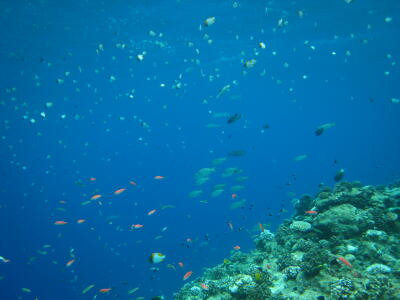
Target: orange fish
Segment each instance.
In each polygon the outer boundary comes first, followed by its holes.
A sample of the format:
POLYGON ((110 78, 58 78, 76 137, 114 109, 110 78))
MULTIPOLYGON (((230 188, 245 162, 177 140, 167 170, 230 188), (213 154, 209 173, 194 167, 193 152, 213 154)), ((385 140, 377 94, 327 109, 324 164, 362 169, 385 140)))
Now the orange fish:
POLYGON ((206 290, 207 290, 210 288, 204 283, 199 284, 202 286, 200 287, 206 290))
POLYGON ((103 196, 99 194, 95 194, 97 195, 94 195, 89 199, 94 200, 98 199, 103 196))
POLYGON ((183 280, 187 280, 193 273, 192 271, 188 271, 188 273, 187 271, 183 277, 183 280))
POLYGON ((352 268, 352 264, 347 260, 343 257, 338 257, 337 259, 350 268, 352 268))
POLYGON ((238 250, 240 250, 240 246, 234 246, 233 249, 238 250))
POLYGON ((150 211, 146 214, 149 215, 149 216, 153 214, 158 210, 154 209, 150 211))
POLYGON ((307 210, 309 211, 305 211, 305 213, 310 215, 314 215, 318 214, 318 212, 314 210, 307 210))
POLYGON ((181 262, 178 262, 178 265, 183 268, 184 266, 185 265, 181 262))
POLYGON ((65 221, 64 221, 55 221, 54 224, 57 225, 65 225, 69 223, 65 221))
POLYGON ((89 181, 96 181, 96 178, 92 177, 91 178, 90 176, 89 181))
POLYGON ((138 229, 143 227, 145 225, 139 224, 132 224, 131 227, 131 229, 138 229))
POLYGON ((130 184, 136 186, 137 184, 137 183, 133 181, 129 181, 130 184))
POLYGON ((78 219, 77 222, 78 224, 82 224, 83 223, 87 221, 84 219, 78 219))
POLYGON ((259 223, 259 227, 262 233, 263 231, 264 233, 265 228, 264 230, 264 227, 262 223, 259 223))
POLYGON ((162 176, 154 176, 154 179, 161 180, 159 179, 163 179, 166 177, 162 176))
POLYGON ((77 259, 72 259, 66 263, 66 267, 70 267, 76 260, 77 259))
POLYGON ((111 289, 111 288, 103 288, 98 291, 101 293, 107 293, 112 290, 111 289))
POLYGON ((115 195, 118 195, 122 193, 126 190, 126 188, 122 188, 120 189, 119 189, 115 191, 114 192, 115 195))
POLYGON ((234 199, 238 197, 238 195, 234 193, 231 195, 232 200, 233 199, 234 199))

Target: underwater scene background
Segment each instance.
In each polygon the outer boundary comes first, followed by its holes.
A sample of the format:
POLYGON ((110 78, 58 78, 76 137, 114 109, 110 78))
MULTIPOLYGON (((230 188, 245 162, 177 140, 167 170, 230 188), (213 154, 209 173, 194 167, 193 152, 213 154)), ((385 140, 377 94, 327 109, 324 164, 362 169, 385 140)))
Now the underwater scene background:
POLYGON ((236 0, 204 1, 180 0, 50 1, 2 0, 0 4, 0 115, 0 177, 0 291, 1 299, 323 299, 398 299, 399 257, 399 215, 400 119, 399 68, 400 2, 395 0, 257 1, 236 0), (313 264, 306 260, 319 252, 324 255, 313 264))

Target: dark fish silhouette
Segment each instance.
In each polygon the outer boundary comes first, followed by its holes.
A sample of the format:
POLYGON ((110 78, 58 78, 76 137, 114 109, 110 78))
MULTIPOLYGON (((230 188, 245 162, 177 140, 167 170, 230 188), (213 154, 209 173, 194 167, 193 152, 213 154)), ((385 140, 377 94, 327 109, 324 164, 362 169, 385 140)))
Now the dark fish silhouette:
POLYGON ((241 120, 241 115, 237 113, 236 113, 232 115, 228 118, 227 123, 230 124, 231 124, 239 120, 240 118, 241 120))
POLYGON ((339 182, 344 176, 345 174, 344 169, 340 169, 336 174, 334 177, 335 182, 339 182))

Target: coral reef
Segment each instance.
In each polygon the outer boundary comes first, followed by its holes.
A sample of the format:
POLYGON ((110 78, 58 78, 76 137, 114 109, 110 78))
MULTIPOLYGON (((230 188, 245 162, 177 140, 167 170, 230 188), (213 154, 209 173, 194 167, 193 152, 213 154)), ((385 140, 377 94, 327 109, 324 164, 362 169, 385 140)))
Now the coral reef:
POLYGON ((364 186, 357 182, 340 182, 332 189, 323 186, 315 197, 308 195, 292 200, 296 211, 292 218, 283 222, 275 234, 267 230, 260 233, 254 240, 256 247, 251 253, 237 252, 221 264, 206 270, 203 276, 184 285, 180 291, 173 296, 177 300, 202 300, 240 299, 259 300, 269 299, 278 300, 359 300, 363 299, 390 300, 400 299, 400 184, 384 186, 364 186))

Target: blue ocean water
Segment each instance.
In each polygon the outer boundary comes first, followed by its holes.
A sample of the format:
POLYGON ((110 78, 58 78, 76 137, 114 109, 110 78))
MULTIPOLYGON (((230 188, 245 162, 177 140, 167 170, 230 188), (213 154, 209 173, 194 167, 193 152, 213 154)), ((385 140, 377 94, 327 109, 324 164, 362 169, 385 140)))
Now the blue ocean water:
POLYGON ((261 223, 274 231, 292 212, 291 200, 305 193, 317 193, 320 182, 333 187, 335 174, 342 169, 346 172, 343 180, 360 181, 366 184, 387 184, 399 179, 400 123, 399 67, 400 5, 397 1, 347 0, 307 1, 88 1, 0 1, 1 119, 0 254, 4 259, 0 266, 1 299, 148 299, 161 294, 168 300, 184 283, 182 276, 192 270, 192 279, 229 256, 238 244, 243 252, 253 250, 252 239, 261 223), (202 168, 214 168, 207 182, 197 186, 194 175, 202 168), (157 265, 147 260, 153 252, 165 253, 166 259, 157 265), (221 195, 212 197, 213 185, 225 184, 221 195), (314 133, 324 123, 332 125, 319 136, 314 133), (226 168, 234 168, 241 173, 223 177, 226 168), (189 192, 202 190, 200 197, 190 197, 189 192), (220 165, 212 165, 217 158, 227 158, 220 165), (213 17, 216 22, 206 27, 205 20, 213 17), (236 122, 227 122, 235 113, 240 117, 236 122), (142 224, 143 228, 131 230, 131 224, 142 224), (104 288, 112 288, 107 294, 98 291, 104 288), (102 195, 98 200, 89 200, 96 194, 102 195), (65 221, 66 225, 54 225, 55 221, 65 221), (81 292, 90 285, 95 286, 86 293, 81 292), (118 195, 113 192, 122 188, 127 189, 118 195), (241 200, 239 209, 230 207, 241 200), (230 189, 239 185, 237 193, 230 189), (228 154, 236 150, 239 156, 228 154))

